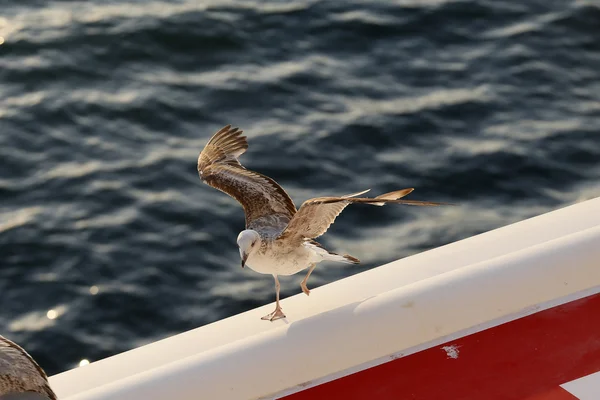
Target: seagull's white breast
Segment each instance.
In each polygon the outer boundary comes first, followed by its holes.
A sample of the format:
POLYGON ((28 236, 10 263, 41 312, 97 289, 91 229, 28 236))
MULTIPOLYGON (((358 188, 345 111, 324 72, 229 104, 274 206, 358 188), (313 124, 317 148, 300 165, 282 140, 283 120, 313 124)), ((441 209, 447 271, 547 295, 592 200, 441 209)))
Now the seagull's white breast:
POLYGON ((250 254, 247 260, 246 265, 253 270, 259 273, 265 274, 284 275, 293 275, 309 267, 311 263, 318 262, 322 260, 320 256, 312 250, 303 246, 298 246, 294 248, 285 247, 285 244, 276 240, 269 243, 264 247, 250 254))

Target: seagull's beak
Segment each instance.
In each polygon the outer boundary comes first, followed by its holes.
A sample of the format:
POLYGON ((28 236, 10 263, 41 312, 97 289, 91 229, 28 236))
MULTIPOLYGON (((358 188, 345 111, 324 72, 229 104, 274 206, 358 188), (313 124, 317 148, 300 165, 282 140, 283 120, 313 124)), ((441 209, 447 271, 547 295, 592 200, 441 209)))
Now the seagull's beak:
POLYGON ((242 256, 241 267, 244 268, 248 257, 248 254, 247 253, 243 253, 242 256))

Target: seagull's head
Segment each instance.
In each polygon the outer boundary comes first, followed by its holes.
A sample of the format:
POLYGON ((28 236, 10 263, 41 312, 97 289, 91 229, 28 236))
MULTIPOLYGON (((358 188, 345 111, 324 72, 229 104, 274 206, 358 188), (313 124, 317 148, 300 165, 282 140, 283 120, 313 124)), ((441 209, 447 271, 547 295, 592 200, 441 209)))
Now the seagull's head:
POLYGON ((251 253, 257 250, 260 246, 261 242, 260 235, 256 231, 252 230, 245 230, 239 233, 237 240, 237 243, 239 247, 242 269, 244 267, 248 258, 251 253))

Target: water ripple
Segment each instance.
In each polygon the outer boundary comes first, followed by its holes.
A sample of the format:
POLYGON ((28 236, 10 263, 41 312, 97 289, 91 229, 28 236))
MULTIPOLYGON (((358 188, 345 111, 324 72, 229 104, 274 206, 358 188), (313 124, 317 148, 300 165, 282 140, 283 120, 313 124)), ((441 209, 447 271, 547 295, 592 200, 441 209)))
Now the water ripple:
MULTIPOLYGON (((596 36, 600 9, 595 2, 520 2, 487 0, 373 1, 324 2, 314 1, 115 1, 41 2, 32 0, 5 5, 0 23, 0 193, 0 304, 0 331, 23 344, 50 374, 77 366, 81 359, 96 360, 273 301, 272 280, 240 268, 235 238, 244 225, 243 211, 234 200, 200 183, 195 166, 198 153, 215 130, 230 122, 243 128, 251 140, 243 164, 275 178, 299 204, 313 196, 350 193, 370 186, 375 194, 415 186, 412 198, 457 202, 460 207, 431 209, 403 207, 349 207, 322 239, 323 245, 358 256, 364 263, 357 266, 327 264, 317 268, 311 277, 313 287, 419 252, 563 206, 600 195, 600 121, 600 46, 596 36)), ((299 276, 282 280, 283 297, 298 293, 299 276)))

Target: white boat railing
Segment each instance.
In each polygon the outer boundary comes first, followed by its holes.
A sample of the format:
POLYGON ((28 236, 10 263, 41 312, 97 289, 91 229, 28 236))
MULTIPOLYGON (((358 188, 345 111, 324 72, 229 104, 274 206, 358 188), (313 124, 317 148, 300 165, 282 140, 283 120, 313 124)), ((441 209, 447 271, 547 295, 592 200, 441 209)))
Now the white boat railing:
POLYGON ((437 344, 560 304, 600 292, 600 197, 520 222, 388 264, 315 289, 309 297, 299 294, 283 300, 282 305, 288 318, 272 322, 261 321, 260 317, 272 310, 273 303, 248 312, 51 377, 49 382, 61 400, 151 400, 242 399, 273 398, 428 348, 437 344))

